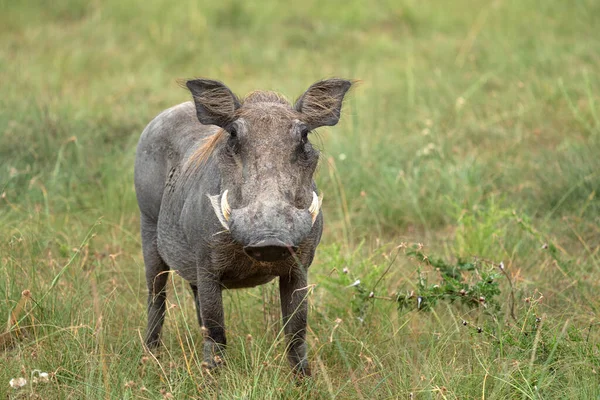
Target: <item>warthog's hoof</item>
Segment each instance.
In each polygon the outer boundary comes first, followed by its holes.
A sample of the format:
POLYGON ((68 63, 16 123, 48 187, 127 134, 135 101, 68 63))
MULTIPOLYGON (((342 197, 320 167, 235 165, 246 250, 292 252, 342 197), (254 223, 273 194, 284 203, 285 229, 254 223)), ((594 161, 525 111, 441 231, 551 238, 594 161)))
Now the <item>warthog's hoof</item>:
POLYGON ((293 369, 294 374, 297 379, 301 380, 306 377, 311 377, 312 373, 307 361, 304 361, 294 366, 293 369))
POLYGON ((210 371, 221 366, 225 364, 224 357, 224 346, 216 343, 209 340, 205 340, 204 347, 204 360, 202 364, 202 368, 210 371))

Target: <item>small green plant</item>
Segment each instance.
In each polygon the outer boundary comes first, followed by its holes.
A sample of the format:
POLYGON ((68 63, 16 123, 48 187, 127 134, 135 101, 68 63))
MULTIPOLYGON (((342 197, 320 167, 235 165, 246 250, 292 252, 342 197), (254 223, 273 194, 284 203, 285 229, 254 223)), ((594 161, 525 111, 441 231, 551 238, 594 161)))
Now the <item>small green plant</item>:
POLYGON ((406 255, 415 258, 419 264, 417 272, 416 290, 398 292, 396 299, 399 309, 415 309, 425 311, 431 310, 440 300, 447 301, 451 303, 458 302, 470 308, 484 307, 488 312, 497 313, 500 309, 500 304, 496 298, 500 293, 498 280, 502 275, 500 271, 504 268, 502 263, 497 266, 490 262, 481 260, 467 261, 459 259, 453 264, 439 258, 429 257, 422 252, 422 246, 414 245, 406 251, 406 255), (430 267, 434 269, 435 279, 430 279, 422 267, 430 267))
POLYGON ((440 301, 446 301, 450 303, 459 303, 470 309, 481 308, 488 314, 494 316, 500 312, 501 305, 497 297, 501 294, 500 285, 500 278, 505 277, 508 281, 508 275, 504 272, 504 263, 496 264, 489 261, 477 259, 470 261, 459 259, 454 263, 450 263, 440 258, 427 256, 423 251, 423 245, 417 244, 408 246, 404 243, 396 247, 396 252, 394 256, 388 258, 388 265, 382 264, 376 264, 369 268, 369 273, 365 275, 355 276, 347 267, 338 272, 337 284, 354 290, 354 295, 351 301, 353 313, 360 319, 364 318, 369 305, 374 300, 396 301, 400 310, 406 310, 415 309, 419 311, 430 311, 437 306, 440 301), (411 259, 417 262, 416 270, 417 276, 413 288, 398 290, 394 296, 380 296, 377 288, 389 272, 401 252, 411 259))

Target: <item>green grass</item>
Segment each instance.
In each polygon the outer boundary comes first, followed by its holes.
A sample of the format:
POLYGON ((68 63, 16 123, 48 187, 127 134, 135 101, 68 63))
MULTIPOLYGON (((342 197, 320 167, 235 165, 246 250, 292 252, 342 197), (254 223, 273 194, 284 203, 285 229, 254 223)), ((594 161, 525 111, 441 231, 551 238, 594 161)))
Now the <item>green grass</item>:
POLYGON ((0 319, 17 318, 0 342, 0 398, 99 398, 346 399, 529 399, 600 398, 600 347, 598 287, 600 282, 600 42, 597 38, 600 7, 597 1, 423 1, 267 2, 110 1, 0 2, 0 319), (319 78, 337 76, 361 80, 346 103, 340 124, 313 137, 323 152, 317 180, 325 195, 326 231, 311 272, 309 355, 314 377, 295 383, 285 360, 276 285, 225 294, 229 349, 226 367, 212 377, 201 371, 200 336, 191 294, 179 276, 172 275, 163 349, 157 360, 142 351, 146 293, 132 174, 136 141, 145 125, 160 111, 190 97, 175 81, 196 76, 220 79, 241 95, 255 89, 274 89, 293 99, 319 78), (398 301, 438 293, 447 283, 433 264, 410 255, 403 243, 422 243, 425 256, 454 265, 460 260, 477 261, 478 269, 462 275, 467 285, 475 285, 502 260, 507 274, 498 277, 500 311, 442 300, 430 311, 399 307, 398 301), (51 381, 13 390, 7 381, 20 376, 29 379, 34 369, 51 372, 51 381), (26 288, 32 297, 21 300, 26 288))

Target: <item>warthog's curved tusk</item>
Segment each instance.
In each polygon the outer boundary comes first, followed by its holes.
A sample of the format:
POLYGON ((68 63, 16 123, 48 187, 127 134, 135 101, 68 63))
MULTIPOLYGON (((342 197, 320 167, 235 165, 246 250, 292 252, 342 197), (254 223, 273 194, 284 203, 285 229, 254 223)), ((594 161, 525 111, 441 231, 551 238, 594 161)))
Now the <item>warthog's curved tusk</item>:
POLYGON ((313 191, 313 197, 312 202, 308 209, 311 215, 312 219, 312 223, 314 224, 319 213, 321 205, 321 201, 315 191, 313 191))
MULTIPOLYGON (((219 200, 219 195, 207 195, 211 203, 212 208, 220 223, 226 230, 229 230, 228 222, 225 218, 223 211, 223 196, 219 200)), ((229 218, 231 212, 230 208, 226 217, 229 218)), ((228 208, 229 206, 226 199, 225 204, 228 208)), ((224 195, 227 193, 225 191, 224 195)))
POLYGON ((222 214, 226 221, 229 221, 231 213, 231 208, 227 200, 228 190, 225 190, 222 195, 221 198, 221 203, 220 205, 222 214))

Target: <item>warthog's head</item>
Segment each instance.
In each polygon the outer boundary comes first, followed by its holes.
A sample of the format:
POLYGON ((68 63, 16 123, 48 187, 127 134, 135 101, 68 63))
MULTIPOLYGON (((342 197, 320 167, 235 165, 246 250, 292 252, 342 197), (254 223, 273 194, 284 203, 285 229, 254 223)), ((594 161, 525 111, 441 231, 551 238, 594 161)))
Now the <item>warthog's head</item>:
POLYGON ((313 184, 313 175, 317 165, 319 154, 309 142, 309 133, 314 129, 325 125, 332 126, 338 122, 344 96, 351 85, 350 81, 339 79, 324 80, 313 85, 292 106, 278 94, 271 92, 253 92, 241 101, 222 83, 210 80, 199 79, 187 81, 186 85, 193 95, 198 119, 202 124, 220 126, 222 130, 206 141, 198 153, 201 158, 209 152, 217 158, 221 174, 221 193, 210 196, 214 210, 221 223, 231 234, 234 240, 243 246, 247 255, 259 261, 276 261, 289 257, 310 233, 320 212, 320 200, 313 184))

